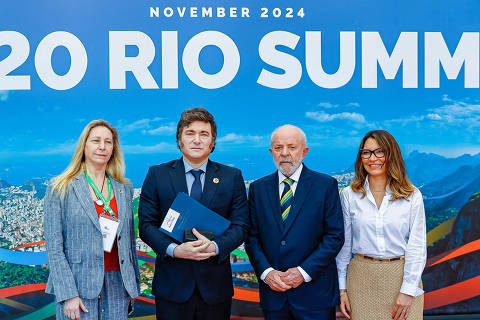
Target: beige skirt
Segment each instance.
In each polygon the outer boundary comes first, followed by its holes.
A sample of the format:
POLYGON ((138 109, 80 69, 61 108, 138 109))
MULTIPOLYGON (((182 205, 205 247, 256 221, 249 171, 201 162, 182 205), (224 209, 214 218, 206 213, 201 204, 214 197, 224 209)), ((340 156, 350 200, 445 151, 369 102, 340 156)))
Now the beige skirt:
MULTIPOLYGON (((348 268, 347 277, 347 289, 352 311, 352 320, 392 320, 391 314, 396 299, 401 287, 403 276, 404 260, 388 261, 375 261, 356 256, 351 261, 348 268)), ((424 296, 422 295, 414 298, 411 306, 410 313, 407 319, 412 320, 423 320, 423 310, 424 296)), ((418 285, 422 288, 422 282, 418 285)))

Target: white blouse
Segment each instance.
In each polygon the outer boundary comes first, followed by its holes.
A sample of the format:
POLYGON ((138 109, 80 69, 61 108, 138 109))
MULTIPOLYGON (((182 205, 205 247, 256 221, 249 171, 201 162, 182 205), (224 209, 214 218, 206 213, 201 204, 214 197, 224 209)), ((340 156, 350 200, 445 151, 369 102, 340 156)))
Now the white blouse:
POLYGON ((366 196, 362 199, 362 193, 354 192, 350 186, 341 191, 341 201, 344 219, 345 237, 345 243, 336 259, 340 289, 347 289, 347 269, 353 254, 357 253, 380 258, 392 258, 405 255, 404 275, 400 292, 412 296, 420 296, 424 291, 418 287, 426 261, 426 222, 422 194, 416 187, 414 193, 406 199, 391 201, 392 192, 388 186, 379 209, 370 190, 367 176, 365 183, 366 196))

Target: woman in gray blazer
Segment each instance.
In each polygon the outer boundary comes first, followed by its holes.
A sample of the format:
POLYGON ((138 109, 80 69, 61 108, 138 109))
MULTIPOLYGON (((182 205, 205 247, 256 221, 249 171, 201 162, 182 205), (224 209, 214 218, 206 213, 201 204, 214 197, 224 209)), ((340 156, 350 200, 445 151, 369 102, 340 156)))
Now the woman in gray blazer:
POLYGON ((101 120, 94 120, 87 125, 80 136, 71 162, 64 172, 52 180, 44 200, 44 230, 47 254, 50 270, 46 292, 56 295, 56 319, 127 319, 129 306, 139 294, 139 272, 137 258, 132 206, 133 186, 124 176, 124 159, 119 147, 118 132, 108 122, 101 120))

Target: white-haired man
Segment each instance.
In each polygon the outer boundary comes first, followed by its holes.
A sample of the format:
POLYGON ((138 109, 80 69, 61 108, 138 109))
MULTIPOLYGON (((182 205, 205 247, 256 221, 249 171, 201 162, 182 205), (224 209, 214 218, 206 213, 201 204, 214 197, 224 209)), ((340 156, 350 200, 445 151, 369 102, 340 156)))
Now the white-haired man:
POLYGON ((305 133, 298 127, 291 125, 284 125, 272 132, 270 152, 273 156, 277 171, 252 183, 249 189, 249 200, 251 227, 246 249, 260 283, 260 302, 267 320, 300 319, 331 320, 335 319, 335 306, 339 304, 338 281, 335 259, 344 242, 343 219, 336 180, 329 176, 310 170, 302 162, 308 152, 305 133))

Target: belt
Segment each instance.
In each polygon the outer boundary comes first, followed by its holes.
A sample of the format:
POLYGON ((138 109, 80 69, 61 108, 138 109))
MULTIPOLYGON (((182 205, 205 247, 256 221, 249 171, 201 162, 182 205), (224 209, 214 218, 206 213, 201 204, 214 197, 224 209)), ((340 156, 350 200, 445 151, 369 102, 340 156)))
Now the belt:
POLYGON ((405 256, 401 256, 392 258, 383 258, 371 257, 366 255, 360 254, 355 254, 355 256, 366 259, 376 261, 384 261, 388 262, 391 261, 404 260, 405 258, 405 256))

